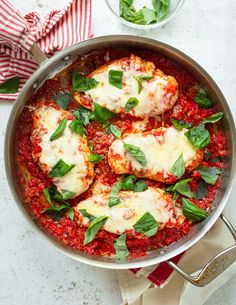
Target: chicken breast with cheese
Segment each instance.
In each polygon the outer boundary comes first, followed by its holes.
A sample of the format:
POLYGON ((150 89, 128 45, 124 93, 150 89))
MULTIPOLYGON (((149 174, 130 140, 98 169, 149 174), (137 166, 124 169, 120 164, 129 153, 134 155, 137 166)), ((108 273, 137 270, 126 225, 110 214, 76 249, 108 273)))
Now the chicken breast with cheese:
POLYGON ((120 174, 134 174, 138 177, 143 177, 166 183, 173 183, 178 179, 170 171, 176 161, 182 153, 185 168, 185 172, 189 172, 199 165, 203 157, 203 153, 201 150, 197 150, 188 140, 184 134, 187 130, 178 130, 173 127, 168 128, 162 128, 156 129, 146 132, 141 132, 126 134, 120 139, 116 139, 109 148, 108 157, 109 164, 115 173, 120 174), (124 143, 130 145, 132 150, 132 145, 139 149, 145 157, 145 162, 139 161, 135 157, 135 153, 133 156, 131 151, 126 149, 124 143))
POLYGON ((158 224, 158 229, 161 229, 167 225, 167 223, 176 223, 176 217, 172 199, 170 195, 168 195, 162 190, 158 188, 149 187, 146 191, 142 192, 122 191, 119 192, 120 203, 112 207, 108 207, 109 199, 109 193, 105 192, 95 195, 81 202, 77 206, 77 210, 79 213, 79 222, 87 227, 90 222, 88 218, 83 215, 80 211, 85 209, 87 213, 95 217, 104 216, 108 217, 103 227, 104 230, 112 233, 121 234, 128 230, 133 230, 136 222, 147 212, 148 212, 154 217, 158 224))
MULTIPOLYGON (((93 165, 89 161, 90 152, 85 135, 81 136, 75 132, 69 127, 74 117, 69 112, 59 109, 59 110, 49 106, 41 106, 34 111, 33 116, 33 129, 31 137, 32 147, 33 149, 32 154, 33 158, 44 172, 49 175, 52 170, 58 162, 60 160, 73 167, 69 171, 64 174, 61 172, 53 175, 52 180, 59 192, 63 194, 63 191, 67 191, 72 192, 72 197, 77 196, 88 189, 93 180, 94 174, 93 165), (50 139, 52 135, 58 127, 60 123, 65 118, 67 119, 65 127, 61 135, 57 138, 53 140, 50 139)), ((63 171, 64 169, 62 165, 59 170, 63 171)))
POLYGON ((156 69, 155 65, 151 62, 143 60, 137 56, 131 55, 131 58, 123 58, 109 63, 100 67, 87 76, 93 78, 98 82, 97 86, 84 92, 84 94, 79 92, 74 92, 74 96, 75 100, 85 107, 91 110, 93 109, 93 102, 95 102, 105 108, 106 108, 115 113, 122 113, 127 112, 136 117, 145 117, 159 115, 172 108, 178 97, 178 84, 174 77, 166 75, 160 70, 156 69), (117 71, 122 72, 121 87, 119 88, 113 84, 115 83, 119 83, 119 78, 116 74, 117 71), (136 104, 131 110, 127 109, 127 102, 128 104, 135 98, 136 100, 136 104), (115 72, 112 80, 112 75, 108 76, 111 71, 115 72))

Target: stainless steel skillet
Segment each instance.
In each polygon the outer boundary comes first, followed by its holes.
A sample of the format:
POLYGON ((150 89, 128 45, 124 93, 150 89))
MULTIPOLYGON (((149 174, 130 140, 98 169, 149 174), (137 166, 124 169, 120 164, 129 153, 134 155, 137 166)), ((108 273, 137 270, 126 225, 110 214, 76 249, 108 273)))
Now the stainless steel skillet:
MULTIPOLYGON (((81 262, 100 267, 114 269, 123 269, 143 267, 166 261, 183 276, 195 285, 203 286, 211 281, 222 272, 236 260, 236 246, 234 245, 225 250, 212 259, 202 270, 198 276, 194 278, 188 275, 178 268, 171 260, 175 256, 186 250, 193 245, 202 237, 207 233, 221 215, 230 194, 235 167, 235 127, 233 118, 228 105, 221 91, 213 80, 199 65, 186 55, 174 48, 166 44, 150 39, 141 37, 122 35, 114 36, 107 36, 96 38, 82 42, 60 52, 48 60, 36 49, 38 53, 37 57, 40 61, 44 61, 39 68, 30 78, 25 85, 13 107, 8 123, 5 141, 5 164, 8 182, 17 205, 25 217, 34 228, 51 243, 64 253, 81 262), (214 102, 215 107, 217 111, 223 111, 225 115, 222 122, 227 139, 227 155, 224 172, 224 182, 215 199, 215 207, 210 216, 200 223, 196 225, 188 235, 179 241, 161 250, 153 250, 144 257, 134 258, 126 262, 118 263, 115 258, 91 256, 83 252, 74 251, 60 244, 45 232, 40 226, 38 221, 32 217, 24 198, 24 187, 17 174, 18 170, 17 155, 15 141, 18 120, 22 110, 27 101, 44 82, 66 66, 77 56, 86 54, 91 51, 107 48, 108 47, 125 47, 140 48, 153 51, 164 55, 178 63, 198 81, 202 86, 207 88, 210 97, 214 102)), ((236 240, 236 234, 233 228, 226 218, 222 217, 236 240)))

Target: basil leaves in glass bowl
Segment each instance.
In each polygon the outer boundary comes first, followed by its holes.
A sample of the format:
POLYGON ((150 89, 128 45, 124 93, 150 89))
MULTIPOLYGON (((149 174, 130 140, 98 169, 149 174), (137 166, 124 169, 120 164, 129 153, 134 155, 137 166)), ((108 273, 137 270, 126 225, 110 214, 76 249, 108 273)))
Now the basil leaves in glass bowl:
POLYGON ((139 29, 150 29, 159 27, 163 25, 173 18, 183 5, 186 0, 105 0, 106 3, 110 10, 122 23, 134 28, 139 29))

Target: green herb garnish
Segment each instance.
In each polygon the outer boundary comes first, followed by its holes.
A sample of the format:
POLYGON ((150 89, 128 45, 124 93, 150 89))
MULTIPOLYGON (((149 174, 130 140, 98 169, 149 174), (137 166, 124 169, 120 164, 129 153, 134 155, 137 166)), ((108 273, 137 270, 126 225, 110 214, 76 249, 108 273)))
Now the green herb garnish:
POLYGON ((211 108, 213 105, 212 101, 207 97, 207 93, 202 87, 198 92, 196 96, 194 98, 194 102, 196 102, 200 107, 205 108, 211 108))
POLYGON ((92 241, 96 236, 96 235, 98 232, 102 227, 105 223, 108 217, 106 216, 101 216, 93 219, 90 224, 85 233, 84 240, 83 244, 86 245, 92 241))
POLYGON ((179 179, 180 178, 184 175, 185 171, 185 166, 183 156, 183 154, 181 154, 175 162, 170 170, 170 174, 171 173, 176 177, 179 179))
POLYGON ((203 124, 210 123, 215 123, 221 119, 223 117, 224 113, 223 112, 219 112, 215 114, 214 114, 209 117, 204 119, 202 122, 203 124))
POLYGON ((205 125, 201 123, 201 124, 196 127, 190 129, 189 131, 185 132, 185 136, 187 137, 191 144, 197 148, 204 148, 208 146, 210 142, 210 135, 208 131, 205 127, 205 125))
POLYGON ((138 88, 138 93, 139 93, 141 92, 143 88, 142 83, 144 81, 150 80, 154 78, 154 76, 135 76, 137 77, 133 77, 137 80, 138 88))
POLYGON ((104 155, 96 154, 90 154, 89 159, 90 162, 96 164, 98 163, 106 157, 104 155))
POLYGON ((110 124, 109 129, 113 135, 117 138, 121 138, 121 130, 116 126, 112 124, 110 124))
POLYGON ((148 237, 150 237, 156 234, 158 229, 158 224, 153 216, 148 212, 147 212, 135 223, 134 227, 135 231, 146 235, 148 237))
POLYGON ((55 94, 52 98, 56 103, 59 106, 63 109, 66 110, 69 104, 72 100, 72 98, 71 94, 67 93, 61 93, 56 95, 55 94))
POLYGON ((114 243, 114 247, 116 252, 116 257, 119 259, 125 259, 127 256, 128 258, 129 252, 126 245, 126 234, 123 234, 121 235, 117 238, 116 239, 114 243))
POLYGON ((109 84, 111 84, 113 86, 117 87, 118 89, 122 89, 122 85, 123 71, 113 70, 109 70, 108 76, 109 80, 109 84))
POLYGON ((199 166, 195 169, 201 174, 202 179, 207 183, 213 185, 215 184, 218 178, 221 171, 220 169, 216 167, 199 166))
POLYGON ((18 92, 20 82, 20 78, 18 77, 14 77, 10 79, 9 79, 1 84, 0 85, 0 93, 3 94, 13 94, 18 92))
POLYGON ((53 141, 62 135, 66 127, 67 123, 67 118, 64 118, 60 123, 57 128, 51 136, 50 139, 50 141, 53 141))
POLYGON ((136 160, 143 166, 146 166, 147 164, 147 160, 145 155, 142 150, 138 147, 134 145, 128 144, 123 142, 124 147, 127 152, 136 160))
POLYGON ((193 123, 189 123, 181 120, 178 120, 174 118, 171 120, 175 128, 179 130, 183 130, 181 129, 186 128, 188 129, 192 127, 193 125, 193 123))
POLYGON ((74 164, 70 165, 65 162, 61 159, 53 166, 53 167, 51 171, 50 171, 48 175, 50 178, 55 177, 60 177, 64 176, 74 167, 76 166, 74 164))
POLYGON ((129 98, 125 106, 125 112, 130 112, 137 104, 138 106, 139 100, 138 102, 137 98, 129 98))
POLYGON ((208 216, 208 214, 205 210, 198 207, 192 203, 189 199, 183 198, 182 199, 182 208, 183 214, 185 217, 193 222, 200 221, 204 219, 208 216))
POLYGON ((72 87, 73 91, 84 92, 92 89, 96 87, 99 83, 93 78, 88 78, 83 76, 79 73, 75 71, 73 71, 72 76, 72 87))

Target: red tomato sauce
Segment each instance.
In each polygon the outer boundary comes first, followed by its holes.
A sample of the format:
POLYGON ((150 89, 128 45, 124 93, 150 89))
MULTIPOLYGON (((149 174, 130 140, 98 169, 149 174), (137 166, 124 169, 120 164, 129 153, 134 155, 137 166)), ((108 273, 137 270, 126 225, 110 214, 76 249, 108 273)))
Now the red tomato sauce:
MULTIPOLYGON (((78 57, 71 66, 57 76, 52 80, 48 80, 30 100, 24 110, 19 121, 16 144, 19 156, 20 171, 19 175, 26 187, 25 194, 27 202, 31 208, 33 216, 38 218, 43 228, 62 243, 76 250, 81 250, 94 255, 109 255, 114 254, 114 241, 119 235, 100 230, 94 240, 84 247, 83 243, 84 235, 86 228, 78 224, 78 216, 76 212, 73 222, 66 214, 56 223, 49 215, 41 212, 48 206, 42 194, 43 189, 51 185, 51 181, 42 171, 32 158, 32 150, 30 137, 32 129, 32 114, 28 106, 34 106, 39 100, 45 104, 56 104, 52 99, 53 95, 71 90, 71 73, 74 69, 86 75, 106 62, 107 57, 112 60, 128 56, 132 53, 152 62, 166 74, 174 76, 179 83, 179 97, 173 109, 165 113, 159 121, 154 118, 150 117, 145 129, 148 130, 162 126, 172 126, 171 118, 192 122, 197 126, 205 118, 214 113, 214 108, 205 109, 198 106, 193 100, 197 90, 197 81, 178 65, 164 56, 148 51, 138 50, 108 49, 97 52, 93 52, 84 57, 78 57)), ((179 240, 188 233, 192 226, 191 221, 187 220, 174 227, 166 227, 158 232, 155 236, 149 238, 139 233, 127 232, 127 245, 131 257, 144 256, 147 250, 161 248, 179 240)), ((86 129, 89 144, 93 147, 93 153, 106 155, 111 144, 114 140, 114 136, 106 132, 99 123, 91 122, 86 129)), ((222 157, 226 154, 225 149, 226 141, 223 132, 207 126, 211 136, 211 143, 206 150, 215 158, 219 158, 215 162, 204 160, 203 165, 223 167, 222 157)), ((95 180, 99 178, 103 183, 112 186, 117 180, 117 176, 111 169, 106 158, 95 166, 95 180)), ((216 193, 222 182, 221 175, 215 185, 208 185, 208 193, 205 198, 198 200, 191 200, 198 206, 207 210, 211 209, 216 193)), ((126 114, 121 114, 110 120, 123 132, 132 130, 132 122, 136 119, 126 114)), ((195 191, 200 180, 200 174, 194 170, 188 177, 193 179, 190 183, 191 190, 195 191)), ((90 189, 74 199, 69 200, 70 206, 76 206, 78 202, 85 199, 91 195, 90 189)), ((165 184, 158 182, 147 180, 147 185, 166 188, 165 184)), ((70 111, 76 109, 78 106, 73 100, 68 109, 70 111)), ((181 203, 181 195, 176 202, 181 203)))

